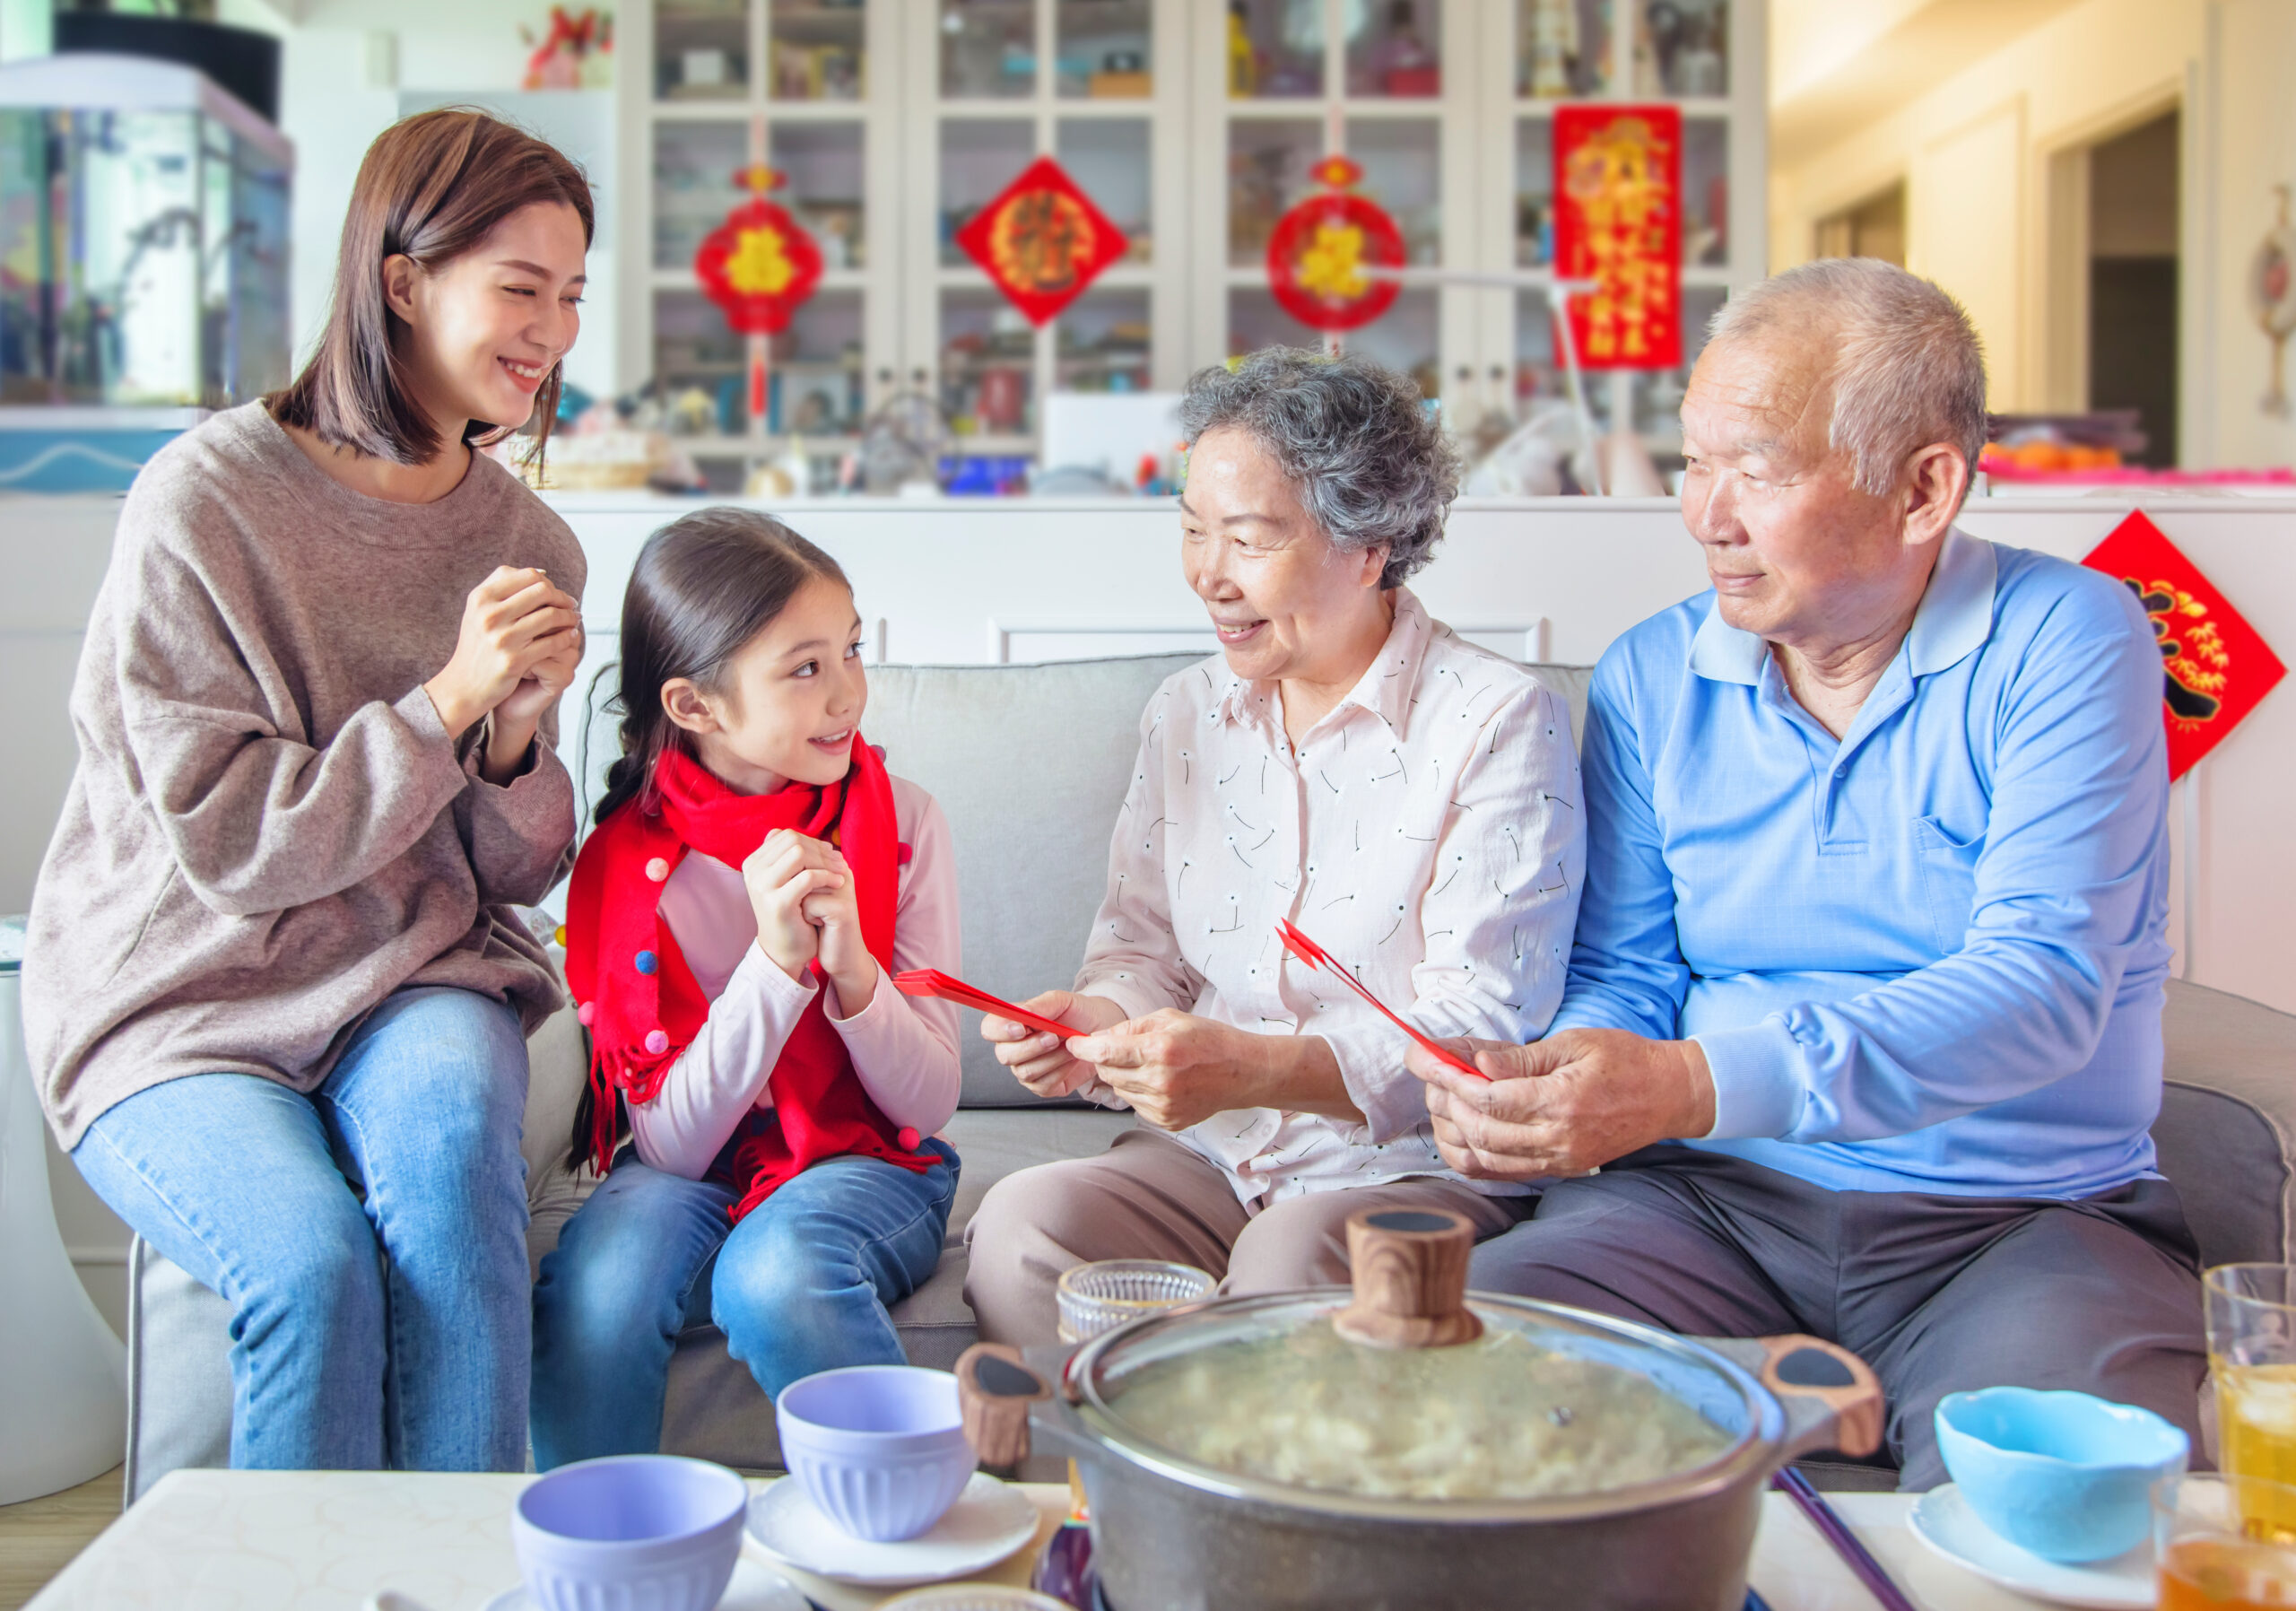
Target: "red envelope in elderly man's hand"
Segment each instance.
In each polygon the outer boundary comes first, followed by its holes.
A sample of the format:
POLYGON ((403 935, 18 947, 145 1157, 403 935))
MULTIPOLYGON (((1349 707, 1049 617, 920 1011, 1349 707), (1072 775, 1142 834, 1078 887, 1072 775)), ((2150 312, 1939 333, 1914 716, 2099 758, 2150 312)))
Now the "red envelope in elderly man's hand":
POLYGON ((891 977, 896 988, 908 995, 942 998, 987 1014, 1004 1017, 1038 1031, 1050 1032, 1065 1041, 1087 1032, 1015 1006, 970 986, 938 970, 927 969, 895 972, 891 977))
POLYGON ((1386 1006, 1344 967, 1289 920, 1279 920, 1276 930, 1286 949, 1306 965, 1330 972, 1349 987, 1353 992, 1413 1040, 1423 1049, 1447 1066, 1474 1078, 1488 1081, 1490 1077, 1470 1062, 1444 1047, 1386 1006))

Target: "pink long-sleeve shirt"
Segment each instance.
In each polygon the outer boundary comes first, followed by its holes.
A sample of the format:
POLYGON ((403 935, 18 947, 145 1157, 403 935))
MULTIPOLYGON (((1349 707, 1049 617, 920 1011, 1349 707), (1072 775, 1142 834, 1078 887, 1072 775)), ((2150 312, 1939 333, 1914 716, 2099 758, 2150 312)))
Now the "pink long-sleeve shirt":
MULTIPOLYGON (((843 1038, 857 1074, 880 1110, 895 1125, 931 1136, 949 1121, 960 1096, 959 1011, 952 1003, 901 995, 881 968, 873 998, 848 1014, 832 983, 794 980, 758 947, 756 921, 739 870, 698 851, 687 855, 664 885, 658 909, 711 1007, 700 1030, 674 1063, 653 1100, 630 1107, 638 1155, 648 1166, 691 1179, 702 1178, 746 1111, 772 1105, 768 1083, 788 1037, 817 992, 825 990, 828 1020, 843 1038)), ((961 971, 958 892, 951 831, 935 801, 918 786, 895 776, 891 780, 900 838, 913 852, 900 873, 891 968, 961 971)))

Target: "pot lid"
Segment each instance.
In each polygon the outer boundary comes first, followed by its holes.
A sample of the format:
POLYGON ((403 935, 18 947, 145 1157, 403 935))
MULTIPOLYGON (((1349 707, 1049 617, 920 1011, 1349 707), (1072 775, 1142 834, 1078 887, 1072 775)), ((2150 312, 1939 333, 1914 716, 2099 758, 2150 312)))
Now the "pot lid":
POLYGON ((1136 1323, 1100 1340, 1074 1362, 1069 1390, 1098 1429, 1135 1454, 1256 1484, 1387 1502, 1514 1502, 1585 1498, 1678 1480, 1727 1462, 1758 1436, 1767 1396, 1731 1362, 1661 1333, 1558 1306, 1463 1291, 1473 1229, 1462 1215, 1371 1212, 1348 1222, 1354 1288, 1216 1301, 1136 1323))

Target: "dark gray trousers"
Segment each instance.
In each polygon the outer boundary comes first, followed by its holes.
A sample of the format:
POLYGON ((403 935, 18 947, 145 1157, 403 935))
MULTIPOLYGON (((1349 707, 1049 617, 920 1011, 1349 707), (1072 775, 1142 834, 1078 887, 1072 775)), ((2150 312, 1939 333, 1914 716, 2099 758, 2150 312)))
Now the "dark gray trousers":
POLYGON ((1562 1302, 1693 1336, 1746 1337, 1804 1331, 1834 1341, 1867 1360, 1889 1398, 1885 1450, 1900 1469, 1900 1488, 1921 1492, 1948 1479, 1934 1441, 1933 1410, 1946 1393, 1997 1385, 2074 1389, 2153 1410, 2192 1435, 2194 1466, 2205 1466, 2196 1411, 2205 1358, 2196 1251, 2173 1186, 2155 1179, 2076 1202, 1834 1191, 1732 1157, 1666 1144, 1630 1154, 1590 1177, 1549 1187, 1533 1219, 1475 1249, 1471 1286, 1562 1302))

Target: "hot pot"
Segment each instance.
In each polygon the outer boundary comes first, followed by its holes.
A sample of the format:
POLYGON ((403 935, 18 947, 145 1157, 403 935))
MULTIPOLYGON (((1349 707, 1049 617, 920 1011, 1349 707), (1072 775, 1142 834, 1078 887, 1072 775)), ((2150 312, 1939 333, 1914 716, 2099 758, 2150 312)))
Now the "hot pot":
POLYGON ((1213 1300, 1141 1319, 1065 1354, 977 1345, 957 1365, 968 1432, 985 1467, 1013 1467, 1039 1436, 1075 1459, 1091 1512, 1094 1562, 1109 1611, 1397 1611, 1447 1606, 1567 1611, 1738 1611, 1767 1479, 1785 1462, 1819 1449, 1867 1454, 1880 1442, 1883 1395, 1863 1361, 1817 1338, 1691 1339, 1564 1306, 1464 1290, 1472 1227, 1457 1215, 1388 1211, 1358 1215, 1348 1224, 1354 1287, 1213 1300))

